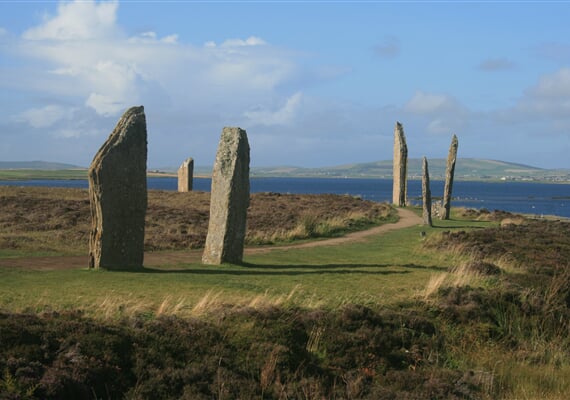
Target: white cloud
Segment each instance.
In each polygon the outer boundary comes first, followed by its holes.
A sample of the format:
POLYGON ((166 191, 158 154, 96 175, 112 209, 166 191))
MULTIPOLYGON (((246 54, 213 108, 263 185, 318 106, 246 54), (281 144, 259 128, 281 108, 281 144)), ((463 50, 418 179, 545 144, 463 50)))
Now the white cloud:
POLYGON ((17 121, 24 122, 35 128, 43 128, 50 127, 61 120, 66 118, 70 118, 72 111, 57 105, 50 105, 40 108, 33 108, 20 113, 16 118, 17 121))
POLYGON ((84 1, 64 2, 60 2, 58 6, 58 11, 55 17, 44 16, 44 22, 39 26, 27 30, 23 35, 24 39, 31 40, 88 40, 110 36, 116 33, 116 12, 119 4, 117 0, 98 3, 93 0, 82 0, 84 1))
POLYGON ((570 68, 566 67, 561 69, 555 73, 546 75, 540 78, 538 83, 531 91, 531 95, 539 98, 548 99, 561 99, 566 98, 570 99, 570 68))
POLYGON ((127 105, 126 101, 121 100, 117 100, 117 97, 112 97, 97 93, 91 93, 84 104, 92 108, 99 114, 103 116, 112 116, 118 114, 122 110, 126 109, 127 105))
POLYGON ((221 47, 238 47, 255 46, 259 46, 264 45, 267 43, 262 39, 258 37, 252 36, 245 40, 239 39, 229 39, 225 41, 221 44, 221 47))
POLYGON ((544 75, 540 77, 537 83, 524 92, 514 107, 496 111, 494 114, 495 119, 505 124, 518 124, 526 125, 530 123, 535 124, 539 122, 545 127, 550 127, 554 131, 566 133, 570 131, 570 68, 564 67, 553 73, 544 75))
POLYGON ((250 120, 254 125, 264 125, 268 126, 275 125, 286 125, 291 123, 294 119, 301 105, 303 97, 302 93, 299 92, 288 98, 283 107, 275 111, 263 110, 248 111, 244 113, 244 116, 250 120))
POLYGON ((440 94, 436 94, 417 91, 414 95, 403 107, 403 111, 411 114, 411 117, 423 122, 428 133, 437 134, 449 134, 453 132, 457 132, 465 128, 471 117, 470 111, 451 96, 440 94))
POLYGON ((144 32, 136 36, 129 38, 128 41, 130 43, 157 43, 157 42, 173 44, 177 43, 178 39, 178 34, 172 34, 159 39, 157 33, 153 31, 147 31, 149 32, 144 32))
POLYGON ((78 138, 88 136, 100 136, 105 134, 105 131, 99 129, 91 128, 86 129, 78 127, 71 127, 67 128, 61 129, 54 132, 54 136, 60 138, 78 138))
POLYGON ((409 112, 419 114, 430 114, 448 111, 457 107, 455 100, 449 96, 446 95, 426 93, 421 91, 417 91, 404 107, 409 112))
POLYGON ((161 42, 166 43, 173 44, 177 43, 179 36, 176 34, 171 34, 161 39, 161 42))
POLYGON ((263 149, 259 147, 257 151, 270 161, 281 149, 281 136, 293 133, 300 139, 311 137, 321 146, 333 136, 350 128, 349 117, 342 112, 344 105, 332 108, 322 105, 323 99, 308 100, 299 88, 303 85, 335 79, 347 70, 312 62, 310 67, 299 58, 307 55, 269 44, 259 36, 247 36, 195 46, 184 41, 172 32, 162 33, 151 30, 129 37, 117 22, 118 2, 105 3, 76 1, 60 3, 56 14, 45 18, 41 24, 28 30, 19 38, 10 38, 11 57, 27 69, 0 75, 0 87, 32 94, 35 102, 22 112, 15 103, 9 115, 18 115, 19 119, 10 121, 17 131, 65 142, 76 137, 74 157, 90 159, 103 137, 111 131, 118 115, 130 106, 144 104, 149 132, 149 145, 166 160, 171 160, 176 152, 187 158, 186 149, 199 146, 203 164, 209 164, 214 155, 219 131, 225 125, 239 125, 246 129, 253 139, 262 134, 272 138, 263 149), (59 106, 45 106, 49 104, 71 104, 72 110, 59 106), (307 120, 307 105, 316 114, 307 120), (103 16, 92 17, 105 6, 103 16), (263 133, 255 132, 262 126, 263 133), (172 143, 181 143, 174 149, 172 143))
POLYGON ((0 37, 1 37, 7 34, 7 30, 4 28, 0 27, 0 37))
POLYGON ((82 104, 93 109, 103 116, 113 116, 133 104, 156 103, 158 98, 165 100, 162 104, 174 104, 180 107, 232 107, 233 111, 225 110, 226 115, 236 114, 240 115, 251 106, 275 97, 275 88, 293 77, 296 72, 293 56, 287 52, 269 45, 262 38, 251 36, 245 39, 228 39, 219 46, 209 41, 203 48, 181 43, 177 34, 162 36, 153 31, 147 31, 129 38, 121 34, 121 30, 116 21, 118 2, 101 3, 76 1, 72 3, 60 3, 57 15, 45 19, 41 25, 26 31, 18 45, 20 54, 39 61, 38 72, 29 74, 35 77, 33 85, 27 79, 11 84, 33 90, 41 87, 52 91, 49 95, 72 96, 83 99, 82 104))

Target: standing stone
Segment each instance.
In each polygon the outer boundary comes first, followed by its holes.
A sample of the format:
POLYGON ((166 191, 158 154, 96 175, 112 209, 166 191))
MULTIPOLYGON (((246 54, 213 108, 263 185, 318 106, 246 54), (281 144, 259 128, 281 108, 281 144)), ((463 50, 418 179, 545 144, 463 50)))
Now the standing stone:
POLYGON ((455 167, 456 163, 458 147, 458 140, 456 136, 457 135, 453 135, 448 155, 446 169, 446 175, 443 198, 442 207, 441 219, 446 220, 450 218, 450 209, 452 194, 452 188, 453 184, 455 167))
POLYGON ((194 160, 191 158, 187 158, 181 165, 178 170, 178 192, 187 192, 192 191, 193 185, 193 178, 194 160))
POLYGON ((394 131, 394 146, 393 169, 393 204, 400 207, 406 206, 407 198, 407 163, 408 151, 403 127, 401 123, 397 121, 394 131))
POLYGON ((423 156, 422 169, 422 189, 423 211, 423 221, 424 225, 432 226, 432 220, 431 213, 432 209, 431 204, 431 193, 430 186, 428 165, 427 158, 423 156))
POLYGON ((224 263, 231 263, 238 264, 242 262, 245 236, 247 211, 249 204, 250 187, 249 182, 249 173, 250 151, 246 131, 239 128, 225 127, 222 132, 215 161, 212 178, 209 227, 202 259, 204 264, 218 265, 224 263))
POLYGON ((147 137, 146 120, 143 106, 130 108, 123 114, 112 133, 94 157, 88 172, 90 205, 92 224, 89 245, 89 267, 111 269, 137 269, 143 267, 145 220, 147 205, 147 186, 146 173, 147 151, 147 137))

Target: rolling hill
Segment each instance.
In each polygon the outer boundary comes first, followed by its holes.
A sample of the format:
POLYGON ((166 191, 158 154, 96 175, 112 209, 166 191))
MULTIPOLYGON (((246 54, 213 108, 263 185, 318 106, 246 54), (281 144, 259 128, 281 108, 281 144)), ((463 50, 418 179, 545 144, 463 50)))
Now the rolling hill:
MULTIPOLYGON (((550 180, 556 177, 567 179, 570 175, 570 170, 549 170, 526 165, 501 161, 470 158, 461 158, 457 160, 455 175, 456 179, 472 180, 487 179, 509 179, 550 180)), ((369 178, 392 178, 392 160, 374 162, 351 164, 321 168, 304 168, 284 166, 280 167, 258 167, 252 169, 252 176, 283 177, 332 177, 369 178)), ((443 179, 445 175, 446 159, 428 159, 431 179, 443 179)), ((410 159, 408 163, 408 174, 410 179, 419 179, 421 175, 421 159, 410 159)))
POLYGON ((70 164, 54 162, 38 161, 0 161, 0 170, 17 169, 45 170, 59 170, 80 169, 84 169, 86 168, 70 164))
MULTIPOLYGON (((544 169, 527 165, 494 160, 467 158, 459 158, 457 162, 455 176, 457 180, 516 180, 570 182, 570 170, 564 169, 560 170, 544 169)), ((373 162, 349 164, 329 167, 307 168, 291 166, 263 167, 252 167, 250 173, 251 177, 298 177, 363 178, 392 178, 392 160, 387 160, 373 162)), ((0 179, 84 179, 86 168, 70 164, 40 161, 24 161, 10 162, 0 161, 0 179)), ((444 179, 446 159, 429 159, 430 178, 434 180, 444 179)), ((408 173, 409 179, 421 179, 421 159, 410 159, 408 163, 408 173)), ((211 176, 212 166, 197 166, 194 170, 194 175, 204 177, 211 176)), ((177 168, 149 168, 147 172, 162 174, 166 172, 165 176, 176 174, 177 168)))

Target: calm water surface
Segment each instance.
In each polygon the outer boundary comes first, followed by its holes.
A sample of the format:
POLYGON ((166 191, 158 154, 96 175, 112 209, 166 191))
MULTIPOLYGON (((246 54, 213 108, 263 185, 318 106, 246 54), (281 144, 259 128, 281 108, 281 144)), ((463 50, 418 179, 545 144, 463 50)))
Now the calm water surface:
MULTIPOLYGON (((543 215, 554 215, 570 217, 570 185, 558 184, 511 182, 501 182, 497 183, 485 182, 457 181, 454 185, 453 192, 454 200, 451 205, 473 208, 485 208, 492 211, 496 209, 520 213, 543 215)), ((251 192, 273 192, 303 194, 308 193, 322 193, 347 194, 378 202, 391 201, 392 179, 350 179, 308 178, 251 178, 251 192)), ((0 185, 88 188, 87 180, 29 180, 27 181, 0 181, 0 185)), ((177 178, 156 178, 150 177, 148 181, 148 189, 177 190, 177 178)), ((408 196, 412 203, 420 204, 421 190, 421 181, 413 180, 409 182, 408 196)), ((209 191, 211 183, 210 178, 194 178, 194 191, 209 191)), ((443 192, 443 181, 431 181, 431 189, 433 198, 441 197, 443 192)))

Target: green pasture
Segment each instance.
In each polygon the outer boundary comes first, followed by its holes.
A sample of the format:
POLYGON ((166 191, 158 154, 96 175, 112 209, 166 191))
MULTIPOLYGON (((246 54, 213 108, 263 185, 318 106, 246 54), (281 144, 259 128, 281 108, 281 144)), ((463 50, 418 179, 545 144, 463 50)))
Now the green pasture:
POLYGON ((83 179, 87 179, 87 169, 53 170, 45 170, 23 169, 14 169, 12 170, 0 170, 0 181, 11 181, 37 179, 55 179, 60 180, 83 179))
MULTIPOLYGON (((422 248, 422 242, 427 239, 419 233, 425 231, 427 237, 448 229, 472 229, 490 224, 478 221, 452 220, 448 221, 435 221, 435 226, 431 228, 420 226, 394 231, 351 244, 300 249, 273 250, 268 252, 246 256, 244 265, 209 266, 198 264, 168 265, 148 268, 141 272, 92 271, 85 269, 64 269, 47 271, 15 268, 0 268, 0 308, 5 310, 38 312, 54 310, 80 309, 93 316, 116 317, 141 313, 153 316, 162 314, 191 315, 225 307, 242 306, 290 305, 311 308, 333 308, 349 303, 372 305, 386 305, 411 299, 421 294, 432 277, 445 271, 457 260, 422 248)), ((0 258, 15 255, 0 250, 0 258)))

